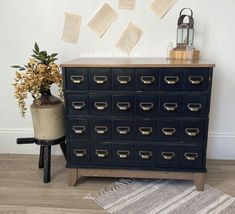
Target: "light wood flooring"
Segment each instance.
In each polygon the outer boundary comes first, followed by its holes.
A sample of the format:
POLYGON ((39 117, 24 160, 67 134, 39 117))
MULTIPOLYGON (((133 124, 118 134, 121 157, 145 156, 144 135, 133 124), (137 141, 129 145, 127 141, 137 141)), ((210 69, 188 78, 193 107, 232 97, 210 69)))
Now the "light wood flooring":
MULTIPOLYGON (((27 213, 38 214, 88 214, 95 214, 105 213, 102 209, 89 200, 84 200, 83 197, 87 194, 98 190, 112 183, 117 179, 107 178, 83 178, 78 186, 74 187, 68 187, 67 182, 68 178, 68 174, 65 168, 65 162, 62 156, 52 156, 52 181, 47 184, 43 184, 43 170, 38 170, 38 156, 34 155, 10 155, 0 154, 0 213, 12 214, 16 213, 19 214, 27 213)), ((235 161, 208 160, 207 165, 208 171, 206 183, 212 186, 235 197, 235 161)))

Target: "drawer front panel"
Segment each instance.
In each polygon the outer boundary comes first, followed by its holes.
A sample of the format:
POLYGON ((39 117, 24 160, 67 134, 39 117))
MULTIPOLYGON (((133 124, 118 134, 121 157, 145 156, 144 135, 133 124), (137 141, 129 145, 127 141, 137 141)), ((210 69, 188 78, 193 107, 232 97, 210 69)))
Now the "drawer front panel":
POLYGON ((180 149, 180 165, 184 167, 202 167, 203 161, 203 146, 181 146, 180 149))
POLYGON ((112 145, 113 144, 104 142, 105 143, 99 142, 93 142, 91 146, 91 158, 92 162, 101 163, 112 163, 112 145))
POLYGON ((112 70, 113 88, 113 90, 118 91, 131 91, 135 90, 135 69, 129 68, 115 68, 113 69, 112 70))
POLYGON ((90 109, 90 114, 93 115, 111 115, 112 111, 112 99, 110 94, 101 94, 95 93, 97 94, 91 94, 89 95, 90 109))
POLYGON ((68 109, 68 113, 74 115, 88 115, 89 113, 89 101, 88 94, 68 94, 68 104, 67 102, 68 109))
POLYGON ((87 90, 88 88, 88 75, 87 68, 66 68, 66 77, 67 89, 72 90, 87 90))
POLYGON ((125 165, 132 165, 133 163, 133 144, 129 143, 121 143, 117 144, 118 143, 112 145, 113 162, 118 164, 125 165))
POLYGON ((112 88, 112 82, 111 69, 109 68, 90 68, 89 71, 89 86, 90 90, 111 90, 112 88))
POLYGON ((158 145, 157 148, 157 165, 167 167, 175 167, 179 165, 179 147, 176 145, 158 145))
POLYGON ((92 118, 91 120, 90 118, 90 130, 91 138, 94 139, 112 139, 112 121, 113 120, 104 118, 96 119, 92 118))
POLYGON ((183 85, 184 77, 183 70, 181 69, 172 69, 168 68, 170 69, 163 69, 161 70, 160 79, 160 90, 163 91, 178 91, 183 90, 183 85))
POLYGON ((134 138, 134 129, 133 120, 121 119, 114 119, 113 122, 113 129, 112 133, 113 139, 122 140, 120 139, 126 140, 130 140, 134 138))
POLYGON ((134 122, 134 126, 135 130, 134 137, 136 140, 151 140, 156 141, 157 139, 157 132, 158 134, 157 125, 158 124, 157 120, 150 120, 144 119, 146 120, 137 120, 134 122))
POLYGON ((89 120, 87 119, 78 119, 74 120, 69 120, 68 127, 69 125, 69 137, 72 139, 88 139, 89 137, 89 120))
POLYGON ((117 115, 124 116, 130 116, 134 114, 135 107, 134 104, 134 95, 128 94, 130 95, 113 95, 112 100, 112 111, 113 115, 119 116, 117 115))
POLYGON ((136 142, 134 146, 134 160, 135 164, 140 165, 155 165, 156 163, 156 145, 150 144, 145 144, 136 142))
POLYGON ((158 115, 159 103, 159 96, 157 95, 150 95, 146 93, 137 93, 136 98, 136 115, 139 116, 147 116, 145 117, 152 116, 156 116, 158 115))
POLYGON ((70 158, 72 163, 80 163, 84 162, 85 163, 89 163, 91 159, 91 153, 90 155, 91 148, 90 144, 88 142, 85 142, 81 143, 70 143, 70 158))
POLYGON ((180 116, 180 115, 182 111, 182 99, 180 95, 161 95, 160 98, 160 115, 167 116, 180 116))
POLYGON ((159 90, 159 73, 160 73, 159 69, 143 68, 144 69, 138 68, 140 69, 136 69, 136 78, 137 90, 144 91, 155 91, 159 90))
POLYGON ((180 126, 179 121, 175 120, 160 120, 159 123, 159 138, 160 142, 178 142, 180 138, 180 126))

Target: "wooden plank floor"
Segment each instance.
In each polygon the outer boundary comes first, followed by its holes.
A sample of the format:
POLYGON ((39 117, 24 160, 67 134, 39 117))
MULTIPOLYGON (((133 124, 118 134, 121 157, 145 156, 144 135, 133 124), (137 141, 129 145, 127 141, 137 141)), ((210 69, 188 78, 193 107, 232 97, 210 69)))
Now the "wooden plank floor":
MULTIPOLYGON (((105 213, 102 209, 89 200, 84 200, 83 197, 88 193, 97 191, 97 190, 110 184, 116 180, 111 178, 84 178, 79 185, 73 188, 67 186, 67 182, 68 176, 65 167, 65 162, 62 156, 52 156, 52 181, 48 184, 44 184, 42 181, 44 171, 37 169, 38 161, 38 156, 32 155, 10 155, 0 154, 0 213, 15 213, 19 214, 23 213, 44 214, 60 214, 64 213, 69 214, 95 214, 105 213)), ((208 160, 208 167, 207 183, 235 197, 235 161, 216 161, 208 160)))

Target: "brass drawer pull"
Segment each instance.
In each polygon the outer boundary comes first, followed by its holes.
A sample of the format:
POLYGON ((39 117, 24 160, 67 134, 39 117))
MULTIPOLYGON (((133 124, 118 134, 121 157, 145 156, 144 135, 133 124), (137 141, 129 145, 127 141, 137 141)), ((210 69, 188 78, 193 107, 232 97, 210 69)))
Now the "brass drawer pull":
POLYGON ((85 156, 86 154, 86 150, 84 149, 75 149, 74 152, 74 154, 77 156, 75 157, 79 157, 80 158, 85 156))
POLYGON ((198 157, 198 153, 185 153, 184 155, 185 159, 189 160, 190 161, 195 161, 198 157))
POLYGON ((82 102, 78 101, 73 101, 72 104, 73 108, 77 110, 80 110, 84 108, 85 106, 85 102, 81 101, 82 102))
POLYGON ((71 81, 75 84, 81 84, 84 80, 84 76, 78 75, 79 76, 76 75, 72 75, 74 76, 70 76, 71 81))
POLYGON ((154 104, 153 103, 141 102, 139 105, 142 110, 145 111, 150 111, 154 106, 154 104))
POLYGON ((150 151, 139 151, 139 155, 142 159, 147 160, 149 160, 151 158, 152 154, 152 152, 150 151))
POLYGON ((96 133, 102 135, 108 132, 108 127, 106 126, 95 126, 95 129, 96 133))
POLYGON ((202 108, 202 105, 199 103, 188 103, 187 106, 188 109, 193 112, 197 112, 201 110, 200 109, 202 108))
POLYGON ((168 136, 172 136, 176 133, 176 129, 174 128, 162 128, 162 131, 164 135, 168 136))
POLYGON ((175 153, 173 152, 162 152, 161 155, 165 160, 171 160, 175 157, 175 153))
POLYGON ((86 127, 84 126, 73 126, 73 128, 72 128, 75 133, 78 134, 82 134, 86 131, 86 127))
POLYGON ((118 126, 116 129, 117 132, 121 135, 127 135, 130 131, 130 127, 126 126, 127 127, 123 126, 118 126))
POLYGON ((155 81, 155 77, 153 76, 141 76, 140 78, 142 83, 147 84, 145 85, 150 85, 151 84, 155 81))
POLYGON ((164 79, 165 82, 170 85, 175 85, 179 80, 179 76, 165 76, 164 79))
POLYGON ((201 84, 204 79, 203 76, 189 76, 188 79, 190 83, 194 85, 198 85, 201 84))
POLYGON ((131 80, 131 76, 118 76, 117 79, 120 84, 124 85, 128 84, 131 80))
POLYGON ((117 102, 117 108, 122 111, 127 111, 131 106, 132 105, 128 102, 117 102))
POLYGON ((108 79, 107 76, 94 76, 93 79, 96 83, 97 84, 103 84, 108 81, 106 80, 108 79))
POLYGON ((130 151, 128 150, 118 150, 117 153, 118 157, 122 159, 127 159, 130 155, 130 151))
POLYGON ((145 136, 150 135, 151 135, 152 131, 153 133, 153 128, 151 127, 141 127, 140 126, 139 131, 142 135, 147 135, 145 136))
POLYGON ((103 158, 107 157, 108 153, 108 150, 95 150, 95 154, 98 156, 96 157, 103 158))
POLYGON ((171 112, 175 111, 178 107, 178 103, 164 103, 163 106, 165 110, 166 108, 166 110, 171 112))
POLYGON ((186 127, 185 132, 188 136, 195 137, 200 133, 200 129, 198 128, 187 128, 186 127))
POLYGON ((94 105, 97 110, 102 110, 100 111, 107 109, 108 105, 108 103, 106 102, 95 102, 94 105))

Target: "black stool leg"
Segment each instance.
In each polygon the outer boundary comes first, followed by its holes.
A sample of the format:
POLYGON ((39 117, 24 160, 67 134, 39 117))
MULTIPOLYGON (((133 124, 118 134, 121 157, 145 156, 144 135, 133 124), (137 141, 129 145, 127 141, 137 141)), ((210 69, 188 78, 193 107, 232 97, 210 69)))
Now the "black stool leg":
POLYGON ((44 167, 44 146, 40 146, 40 150, 39 161, 38 168, 40 169, 44 167))
POLYGON ((51 166, 51 146, 44 146, 44 183, 48 183, 50 182, 51 166))
POLYGON ((65 160, 67 160, 66 149, 66 145, 64 140, 60 145, 62 151, 64 156, 65 160))

